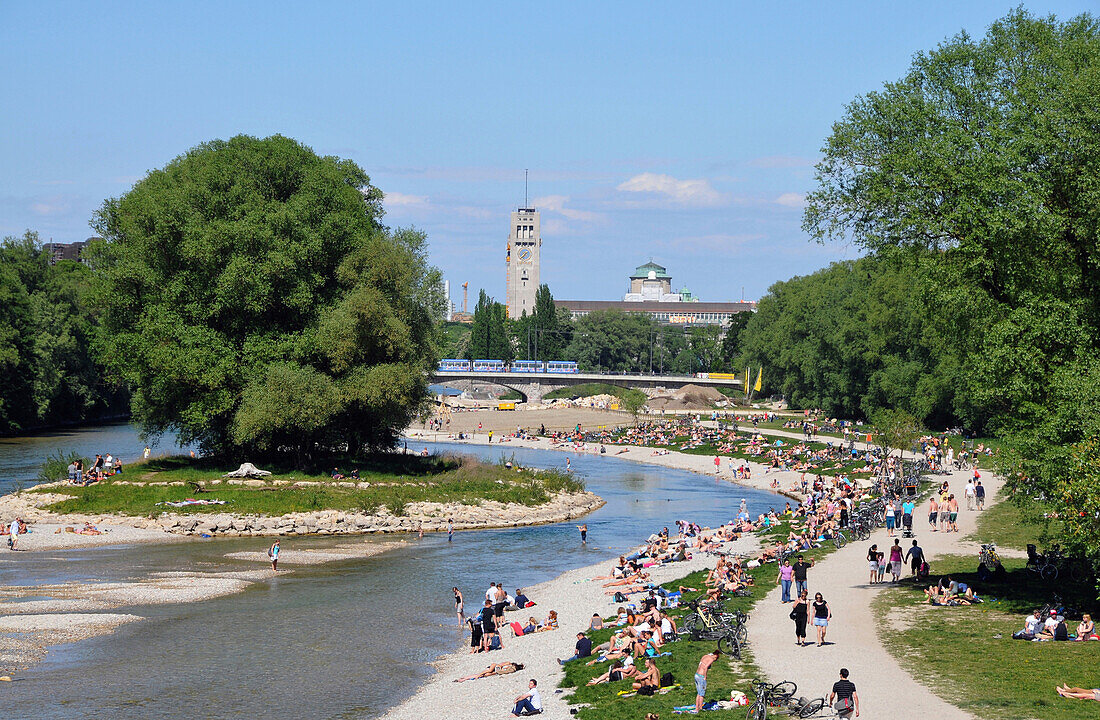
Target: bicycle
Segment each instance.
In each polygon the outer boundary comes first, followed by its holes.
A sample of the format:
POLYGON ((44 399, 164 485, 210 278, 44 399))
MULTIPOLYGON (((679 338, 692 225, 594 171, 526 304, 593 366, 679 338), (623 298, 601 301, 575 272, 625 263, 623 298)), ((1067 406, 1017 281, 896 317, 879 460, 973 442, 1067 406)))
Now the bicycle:
POLYGON ((766 720, 768 707, 773 705, 777 710, 787 704, 797 691, 797 686, 794 682, 788 681, 772 684, 754 678, 751 683, 751 688, 757 699, 749 707, 747 713, 748 720, 766 720))

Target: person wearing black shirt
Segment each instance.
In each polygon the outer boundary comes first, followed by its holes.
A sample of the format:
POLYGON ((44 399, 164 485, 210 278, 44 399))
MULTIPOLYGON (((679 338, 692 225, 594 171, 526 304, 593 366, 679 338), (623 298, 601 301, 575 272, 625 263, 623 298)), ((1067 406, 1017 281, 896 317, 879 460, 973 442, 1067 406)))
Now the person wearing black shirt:
POLYGON ((575 655, 565 660, 558 659, 559 664, 562 665, 566 662, 573 660, 591 656, 591 652, 592 644, 590 639, 586 637, 584 633, 577 633, 577 641, 575 647, 575 655))
POLYGON ((803 555, 798 555, 798 562, 792 565, 795 584, 796 597, 808 592, 807 573, 809 568, 813 567, 816 561, 814 559, 809 563, 805 563, 803 555))
POLYGON ((912 574, 916 576, 923 560, 923 550, 919 546, 915 538, 912 542, 912 547, 906 552, 906 560, 910 560, 912 574))
POLYGON ((516 595, 514 599, 514 604, 517 608, 521 609, 525 608, 530 601, 528 597, 524 594, 520 588, 516 588, 516 595))
POLYGON ((842 718, 851 718, 853 712, 856 718, 860 713, 858 696, 856 692, 856 686, 848 679, 849 671, 845 668, 840 668, 840 680, 833 684, 828 700, 831 705, 836 700, 835 708, 838 712, 838 716, 842 718))

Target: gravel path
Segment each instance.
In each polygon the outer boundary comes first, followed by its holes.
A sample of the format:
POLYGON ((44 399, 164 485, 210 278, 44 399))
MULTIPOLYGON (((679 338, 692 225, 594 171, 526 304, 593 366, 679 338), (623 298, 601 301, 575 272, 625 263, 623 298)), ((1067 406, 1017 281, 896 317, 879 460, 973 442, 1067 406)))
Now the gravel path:
MULTIPOLYGON (((881 528, 868 541, 851 543, 826 557, 809 571, 809 597, 820 591, 833 613, 824 646, 798 647, 794 641, 794 625, 788 616, 791 606, 782 604, 779 586, 758 603, 749 621, 749 637, 769 638, 769 642, 756 642, 753 647, 754 658, 771 681, 792 680, 799 686, 799 694, 809 697, 827 694, 838 677, 839 668, 848 667, 860 698, 863 717, 884 717, 887 711, 905 710, 900 716, 941 720, 970 719, 971 715, 941 699, 909 675, 882 645, 881 632, 870 606, 880 586, 868 584, 867 549, 875 542, 882 552, 894 543, 881 528)), ((965 509, 965 500, 960 500, 959 533, 930 532, 927 523, 926 502, 918 506, 914 520, 916 536, 934 571, 937 556, 977 553, 978 545, 960 539, 975 529, 978 512, 965 509)), ((990 473, 983 473, 982 481, 987 493, 987 509, 994 502, 1002 483, 990 473)), ((969 472, 956 472, 949 476, 939 476, 939 481, 947 478, 956 497, 961 499, 969 472)), ((809 642, 815 642, 816 634, 812 625, 807 632, 809 642)), ((908 549, 912 541, 902 538, 902 546, 908 549)))

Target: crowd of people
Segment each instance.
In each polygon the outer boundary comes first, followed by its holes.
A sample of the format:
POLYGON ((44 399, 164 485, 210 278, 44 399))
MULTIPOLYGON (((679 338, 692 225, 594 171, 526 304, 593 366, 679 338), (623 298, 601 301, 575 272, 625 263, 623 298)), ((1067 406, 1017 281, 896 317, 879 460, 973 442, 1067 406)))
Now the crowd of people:
POLYGON ((101 481, 108 477, 123 473, 123 466, 121 460, 108 453, 105 455, 97 454, 91 468, 85 469, 83 459, 74 459, 67 465, 67 476, 69 484, 87 486, 101 481))

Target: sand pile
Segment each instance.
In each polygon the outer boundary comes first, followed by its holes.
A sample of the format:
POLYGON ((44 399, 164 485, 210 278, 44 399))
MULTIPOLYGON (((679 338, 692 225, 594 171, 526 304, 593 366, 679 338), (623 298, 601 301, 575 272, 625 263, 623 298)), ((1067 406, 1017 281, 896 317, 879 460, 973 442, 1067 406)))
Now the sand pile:
POLYGON ((673 392, 652 398, 647 403, 651 410, 675 410, 710 409, 714 408, 716 403, 727 400, 726 396, 714 388, 688 384, 673 392))

